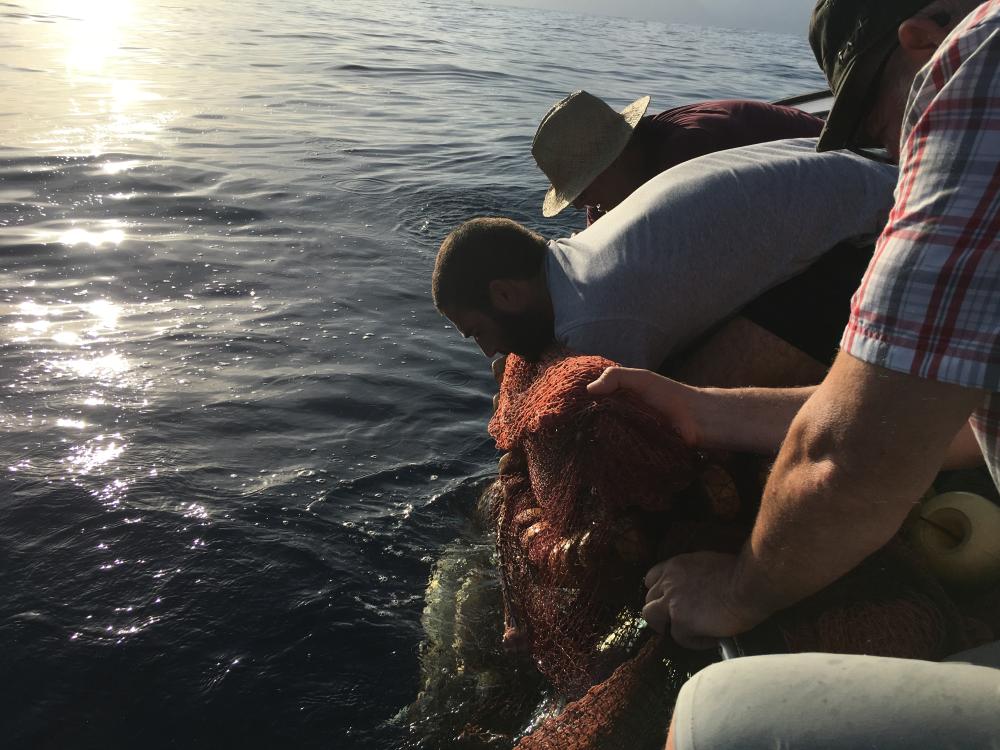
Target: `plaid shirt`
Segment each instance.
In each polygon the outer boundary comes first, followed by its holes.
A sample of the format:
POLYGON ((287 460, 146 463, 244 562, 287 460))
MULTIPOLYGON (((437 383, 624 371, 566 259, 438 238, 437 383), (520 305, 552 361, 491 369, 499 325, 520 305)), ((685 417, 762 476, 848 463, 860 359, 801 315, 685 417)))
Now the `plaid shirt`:
POLYGON ((843 350, 863 361, 908 374, 988 391, 983 403, 973 414, 971 422, 995 481, 1000 485, 1000 198, 1000 0, 984 2, 952 32, 914 81, 903 126, 899 181, 896 190, 896 202, 868 270, 852 302, 852 315, 840 345, 843 350))

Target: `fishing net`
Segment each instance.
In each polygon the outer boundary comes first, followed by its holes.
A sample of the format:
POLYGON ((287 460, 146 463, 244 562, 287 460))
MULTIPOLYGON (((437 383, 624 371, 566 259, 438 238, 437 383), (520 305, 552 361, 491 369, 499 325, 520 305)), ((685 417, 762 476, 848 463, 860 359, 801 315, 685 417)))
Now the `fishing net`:
POLYGON ((416 699, 396 720, 408 727, 414 741, 410 747, 431 750, 446 747, 469 748, 510 747, 518 734, 527 725, 543 698, 544 682, 529 661, 512 659, 501 649, 502 600, 494 546, 488 539, 456 542, 446 546, 433 567, 426 591, 421 623, 425 636, 420 653, 421 687, 416 699))
MULTIPOLYGON (((612 363, 602 358, 572 356, 564 350, 551 350, 539 363, 508 356, 490 432, 505 453, 491 502, 504 615, 503 641, 508 651, 527 650, 539 673, 569 704, 520 741, 518 748, 662 748, 676 692, 696 662, 664 637, 650 637, 639 617, 644 598, 643 575, 655 562, 677 554, 700 550, 737 552, 750 531, 764 479, 762 467, 750 457, 699 454, 684 444, 669 424, 631 394, 621 392, 594 399, 585 387, 612 363)), ((921 570, 902 544, 895 541, 835 585, 774 618, 765 627, 776 650, 845 652, 937 659, 969 645, 963 618, 938 584, 921 570)))

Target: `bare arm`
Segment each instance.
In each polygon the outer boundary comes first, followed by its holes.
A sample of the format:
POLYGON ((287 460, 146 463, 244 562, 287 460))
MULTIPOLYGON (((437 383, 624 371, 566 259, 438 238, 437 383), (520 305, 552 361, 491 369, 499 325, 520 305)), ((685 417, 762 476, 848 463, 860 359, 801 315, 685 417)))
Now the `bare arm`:
MULTIPOLYGON (((912 506, 929 485, 971 412, 983 400, 982 392, 895 373, 841 354, 827 377, 794 417, 767 485, 752 535, 738 556, 704 552, 677 556, 654 566, 646 576, 647 602, 642 614, 656 630, 669 627, 676 641, 693 647, 704 646, 713 638, 737 634, 831 583, 886 543, 896 532, 912 506)), ((755 414, 769 399, 767 392, 749 404, 729 400, 728 418, 733 425, 755 414)), ((692 433, 711 439, 711 430, 692 433)), ((724 410, 719 409, 714 416, 721 421, 724 410)))
MULTIPOLYGON (((630 390, 666 416, 676 427, 687 443, 701 448, 740 451, 765 455, 777 454, 796 415, 820 386, 796 388, 696 388, 644 370, 614 367, 608 369, 587 388, 594 395, 607 394, 619 389, 630 390)), ((976 466, 983 462, 982 453, 967 421, 960 428, 951 443, 941 468, 950 469, 976 466)))
POLYGON ((925 491, 947 456, 950 463, 965 461, 978 449, 967 426, 969 415, 982 400, 983 393, 891 372, 841 354, 823 384, 811 389, 696 389, 644 371, 611 368, 589 387, 595 395, 626 387, 664 413, 689 443, 700 446, 771 452, 781 447, 752 536, 739 556, 704 552, 677 556, 654 566, 646 576, 647 596, 643 616, 657 630, 669 629, 677 642, 692 647, 708 647, 713 639, 745 632, 772 614, 831 583, 884 544, 896 532, 915 501, 925 491))
POLYGON ((850 570, 894 536, 916 500, 931 483, 957 433, 983 398, 981 391, 931 381, 882 369, 841 353, 827 378, 795 417, 766 488, 756 526, 737 563, 732 592, 737 602, 764 602, 773 612, 817 591, 850 570))
POLYGON ((733 450, 765 454, 776 453, 796 413, 815 390, 817 386, 783 389, 761 388, 696 388, 644 370, 613 367, 605 370, 599 378, 588 386, 588 391, 595 396, 609 394, 620 389, 631 391, 665 416, 689 444, 702 448, 733 450))

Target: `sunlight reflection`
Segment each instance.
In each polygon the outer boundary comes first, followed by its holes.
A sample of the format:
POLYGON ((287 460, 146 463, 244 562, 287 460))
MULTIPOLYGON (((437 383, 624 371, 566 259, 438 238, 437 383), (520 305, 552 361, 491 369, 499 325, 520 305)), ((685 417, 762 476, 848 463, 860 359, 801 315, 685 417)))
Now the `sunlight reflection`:
MULTIPOLYGON (((120 327, 120 320, 126 313, 125 307, 107 299, 101 298, 88 303, 54 304, 45 305, 29 300, 17 304, 16 311, 23 319, 11 321, 10 327, 17 333, 16 340, 23 341, 44 337, 64 346, 77 346, 100 339, 109 332, 118 331, 120 327)), ((106 359, 98 367, 103 371, 109 367, 116 372, 126 366, 114 359, 106 359)))
POLYGON ((108 162, 102 166, 101 171, 106 174, 114 175, 134 169, 142 165, 142 162, 135 160, 129 160, 131 161, 108 162))
POLYGON ((112 109, 116 112, 122 112, 136 102, 157 100, 162 97, 149 91, 144 91, 140 86, 140 82, 131 80, 112 80, 111 85, 112 109))
POLYGON ((79 344, 83 341, 80 336, 74 332, 62 330, 52 336, 52 340, 57 343, 69 346, 74 346, 79 344))
POLYGON ((91 330, 105 329, 114 330, 117 326, 118 319, 121 314, 121 308, 105 299, 100 299, 86 305, 88 312, 97 319, 97 323, 91 330))
POLYGON ((56 425, 60 427, 75 429, 84 429, 88 424, 82 420, 77 420, 61 418, 56 421, 56 425))
MULTIPOLYGON (((72 155, 98 156, 111 151, 123 151, 122 145, 133 140, 148 141, 158 139, 165 123, 175 118, 178 113, 161 111, 161 100, 172 100, 161 93, 162 85, 171 78, 169 70, 159 65, 158 52, 142 43, 148 33, 148 22, 163 24, 143 0, 27 0, 49 23, 27 26, 16 35, 24 66, 49 72, 61 71, 63 76, 50 76, 47 94, 32 98, 27 87, 21 97, 29 99, 27 115, 16 122, 21 135, 35 147, 72 155)), ((109 163, 104 169, 109 175, 136 165, 127 161, 120 166, 109 163)))
MULTIPOLYGON (((121 505, 126 495, 130 483, 122 479, 114 479, 95 493, 95 497, 105 505, 114 507, 121 505)), ((115 437, 120 437, 120 435, 115 435, 115 437)), ((123 445, 122 450, 125 450, 123 445)))
POLYGON ((196 518, 200 520, 209 520, 210 516, 207 508, 203 505, 192 502, 186 505, 186 509, 182 516, 186 518, 196 518))
POLYGON ((74 447, 66 460, 74 473, 87 473, 121 456, 125 449, 124 444, 114 441, 106 442, 109 438, 121 440, 121 434, 106 436, 100 436, 81 445, 74 447))
POLYGON ((12 324, 15 331, 37 335, 44 333, 48 330, 51 325, 50 321, 43 319, 27 322, 23 321, 12 324))
MULTIPOLYGON (((156 44, 147 43, 156 33, 151 27, 170 29, 172 15, 144 0, 21 0, 43 23, 25 23, 4 27, 3 45, 12 52, 3 61, 10 70, 44 72, 40 86, 33 86, 27 76, 14 76, 15 87, 7 98, 17 104, 18 115, 5 124, 6 145, 24 145, 69 156, 98 156, 111 153, 127 153, 134 142, 158 142, 166 125, 180 115, 175 109, 178 98, 166 93, 176 82, 173 69, 164 65, 158 35, 156 44)), ((137 166, 139 162, 112 159, 100 169, 111 175, 137 166)))
POLYGON ((29 300, 22 302, 19 306, 20 313, 24 315, 37 316, 43 317, 49 315, 49 308, 29 300))
POLYGON ((119 29, 132 21, 133 7, 132 0, 50 0, 52 12, 77 22, 67 28, 71 36, 66 62, 68 68, 92 73, 100 71, 109 57, 113 56, 120 48, 119 29))
POLYGON ((80 228, 74 228, 59 235, 59 242, 64 245, 73 246, 77 244, 89 244, 94 247, 99 247, 105 244, 118 245, 125 239, 125 233, 120 229, 110 229, 102 231, 91 231, 80 228))
POLYGON ((130 367, 126 358, 118 353, 112 353, 101 357, 91 358, 77 358, 54 363, 57 367, 80 377, 90 378, 109 379, 126 372, 130 367))

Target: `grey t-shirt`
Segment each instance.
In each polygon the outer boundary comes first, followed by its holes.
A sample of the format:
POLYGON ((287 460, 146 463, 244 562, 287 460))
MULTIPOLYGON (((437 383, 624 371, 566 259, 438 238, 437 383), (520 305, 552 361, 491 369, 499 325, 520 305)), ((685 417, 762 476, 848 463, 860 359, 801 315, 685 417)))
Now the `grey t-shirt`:
POLYGON ((897 169, 844 151, 816 153, 816 139, 792 139, 721 151, 683 163, 650 180, 599 221, 573 237, 550 241, 546 265, 547 282, 553 304, 556 340, 583 354, 599 354, 628 366, 655 368, 670 354, 769 289, 799 273, 843 240, 871 241, 882 231, 892 205, 897 169))

